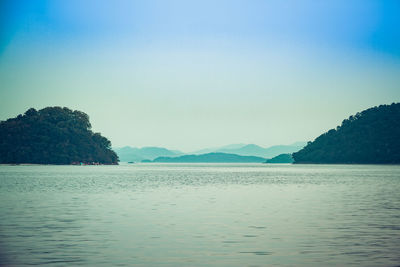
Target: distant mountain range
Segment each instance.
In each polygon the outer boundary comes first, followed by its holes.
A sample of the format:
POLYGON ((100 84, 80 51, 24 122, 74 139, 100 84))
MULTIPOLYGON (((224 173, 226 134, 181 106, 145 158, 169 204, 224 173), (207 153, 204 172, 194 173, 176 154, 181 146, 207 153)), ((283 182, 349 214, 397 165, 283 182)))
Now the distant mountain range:
POLYGON ((114 150, 117 154, 119 156, 119 160, 122 162, 140 162, 144 160, 154 160, 155 158, 163 156, 170 157, 178 156, 183 155, 183 153, 179 151, 173 150, 169 150, 165 148, 157 147, 148 147, 138 148, 127 146, 120 148, 114 148, 114 150))
POLYGON ((220 147, 207 148, 191 152, 187 154, 203 154, 215 152, 224 150, 235 149, 239 149, 247 145, 248 144, 232 144, 220 147))
POLYGON ((199 154, 215 152, 220 152, 224 153, 235 154, 245 156, 254 156, 266 158, 272 158, 281 154, 290 154, 298 151, 304 147, 308 143, 304 142, 298 142, 288 145, 279 145, 273 146, 266 148, 253 144, 238 144, 230 145, 218 148, 212 148, 196 151, 192 154, 199 154))
POLYGON ((234 154, 222 153, 205 153, 207 154, 193 155, 185 155, 177 157, 158 157, 152 162, 171 163, 261 163, 266 161, 266 159, 261 157, 251 156, 242 156, 234 154))
MULTIPOLYGON (((186 155, 191 156, 208 154, 212 153, 217 154, 222 157, 222 154, 234 154, 240 156, 251 156, 261 158, 265 161, 265 159, 270 159, 281 154, 290 154, 298 151, 306 145, 306 142, 298 142, 288 145, 279 145, 266 148, 253 144, 233 144, 221 147, 203 149, 190 153, 185 153, 175 150, 171 150, 160 147, 149 147, 137 148, 128 146, 120 148, 114 148, 114 150, 118 155, 121 162, 132 162, 151 161, 160 157, 167 157, 171 158, 186 155)), ((255 162, 253 161, 246 161, 249 159, 242 158, 243 162, 255 162)), ((236 158, 235 159, 231 158, 234 162, 238 162, 236 158)), ((216 155, 212 156, 216 158, 216 155)), ((209 154, 206 158, 210 156, 209 154)))

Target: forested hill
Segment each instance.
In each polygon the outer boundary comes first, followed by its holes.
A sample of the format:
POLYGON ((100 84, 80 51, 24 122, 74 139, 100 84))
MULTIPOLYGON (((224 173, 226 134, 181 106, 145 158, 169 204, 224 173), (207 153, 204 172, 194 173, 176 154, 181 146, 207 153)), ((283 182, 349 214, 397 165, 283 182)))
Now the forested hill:
POLYGON ((400 164, 400 103, 394 103, 390 105, 383 105, 365 110, 343 121, 342 125, 323 134, 317 138, 297 153, 293 153, 293 157, 296 163, 344 163, 367 164, 400 164))
POLYGON ((111 142, 106 138, 97 133, 91 132, 91 126, 88 115, 80 111, 73 111, 67 108, 55 107, 48 107, 38 111, 32 108, 25 112, 25 114, 0 122, 0 163, 24 163, 47 164, 62 164, 83 163, 118 164, 118 157, 111 149, 111 142))

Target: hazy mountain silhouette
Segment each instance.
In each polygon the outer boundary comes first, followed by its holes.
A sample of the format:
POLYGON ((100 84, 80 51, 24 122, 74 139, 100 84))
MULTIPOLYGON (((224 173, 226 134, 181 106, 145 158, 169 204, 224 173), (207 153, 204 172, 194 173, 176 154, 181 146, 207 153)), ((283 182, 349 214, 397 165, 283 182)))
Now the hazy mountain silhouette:
POLYGON ((203 154, 210 153, 218 151, 221 151, 227 149, 238 149, 246 145, 247 144, 240 143, 242 144, 231 144, 224 146, 221 147, 207 148, 195 151, 191 153, 186 153, 189 154, 203 154))
POLYGON ((266 148, 253 144, 238 144, 230 145, 218 148, 211 148, 200 150, 193 154, 199 154, 215 152, 220 152, 224 153, 235 154, 245 156, 254 156, 266 158, 272 158, 281 154, 290 154, 298 151, 303 148, 306 144, 306 142, 298 142, 288 145, 279 145, 273 146, 266 148))
POLYGON ((152 160, 158 157, 165 156, 178 156, 183 154, 182 152, 175 150, 169 150, 165 148, 159 147, 147 147, 139 148, 127 146, 120 148, 114 148, 114 150, 118 155, 121 162, 129 162, 131 161, 136 162, 140 162, 143 160, 152 160))
POLYGON ((387 163, 400 164, 400 103, 394 103, 390 105, 383 105, 365 110, 343 121, 336 129, 332 129, 316 138, 313 142, 309 142, 307 146, 292 155, 296 163, 343 163, 376 164, 387 163))
POLYGON ((265 149, 257 145, 253 144, 248 144, 238 148, 233 148, 231 149, 227 148, 223 149, 219 149, 218 151, 223 152, 236 154, 241 155, 252 155, 257 156, 264 155, 265 149))
POLYGON ((149 147, 137 148, 128 146, 120 148, 114 148, 114 150, 118 155, 121 162, 128 162, 132 161, 136 162, 140 162, 144 160, 153 160, 159 157, 175 157, 185 155, 199 155, 211 153, 217 153, 234 154, 242 156, 253 156, 263 158, 272 158, 281 154, 289 154, 298 151, 306 145, 306 142, 298 142, 288 145, 279 145, 266 148, 253 144, 232 144, 215 148, 207 148, 190 153, 184 153, 180 151, 167 149, 160 147, 149 147))
POLYGON ((266 158, 251 156, 242 156, 234 154, 222 153, 206 153, 208 154, 192 155, 185 155, 177 157, 162 157, 156 158, 153 162, 176 163, 258 163, 265 162, 266 158))

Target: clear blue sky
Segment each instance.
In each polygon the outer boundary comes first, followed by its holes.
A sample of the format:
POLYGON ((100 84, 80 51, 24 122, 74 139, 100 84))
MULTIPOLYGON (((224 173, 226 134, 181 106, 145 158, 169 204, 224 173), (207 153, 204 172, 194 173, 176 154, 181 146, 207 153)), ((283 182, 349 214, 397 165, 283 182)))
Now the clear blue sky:
POLYGON ((259 1, 255 0, 239 1, 161 1, 29 0, 2 0, 0 4, 0 120, 16 116, 31 107, 64 106, 84 111, 90 115, 93 128, 109 138, 115 146, 161 146, 189 151, 204 147, 238 143, 254 143, 265 146, 312 140, 324 131, 336 126, 346 117, 371 106, 400 101, 400 1, 369 0, 331 1, 259 1))

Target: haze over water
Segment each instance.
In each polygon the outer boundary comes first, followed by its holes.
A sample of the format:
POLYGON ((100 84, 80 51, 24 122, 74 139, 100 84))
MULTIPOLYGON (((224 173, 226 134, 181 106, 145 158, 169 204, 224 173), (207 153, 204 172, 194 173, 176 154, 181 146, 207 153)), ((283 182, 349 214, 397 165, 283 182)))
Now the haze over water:
POLYGON ((326 0, 322 1, 300 0, 252 0, 187 1, 181 0, 128 0, 74 0, 62 1, 40 0, 1 0, 0 8, 0 120, 14 117, 32 107, 38 110, 48 106, 63 106, 89 113, 93 129, 111 140, 114 147, 131 146, 135 147, 156 146, 187 151, 238 143, 257 144, 265 147, 302 141, 311 141, 322 133, 337 126, 347 117, 370 107, 400 101, 400 5, 398 0, 326 0))
POLYGON ((251 164, 137 164, 113 166, 0 166, 0 265, 8 264, 23 265, 34 264, 55 266, 84 264, 95 266, 127 265, 202 266, 261 266, 270 265, 291 266, 295 265, 306 266, 394 266, 399 264, 400 236, 400 166, 358 165, 273 165, 251 164))

